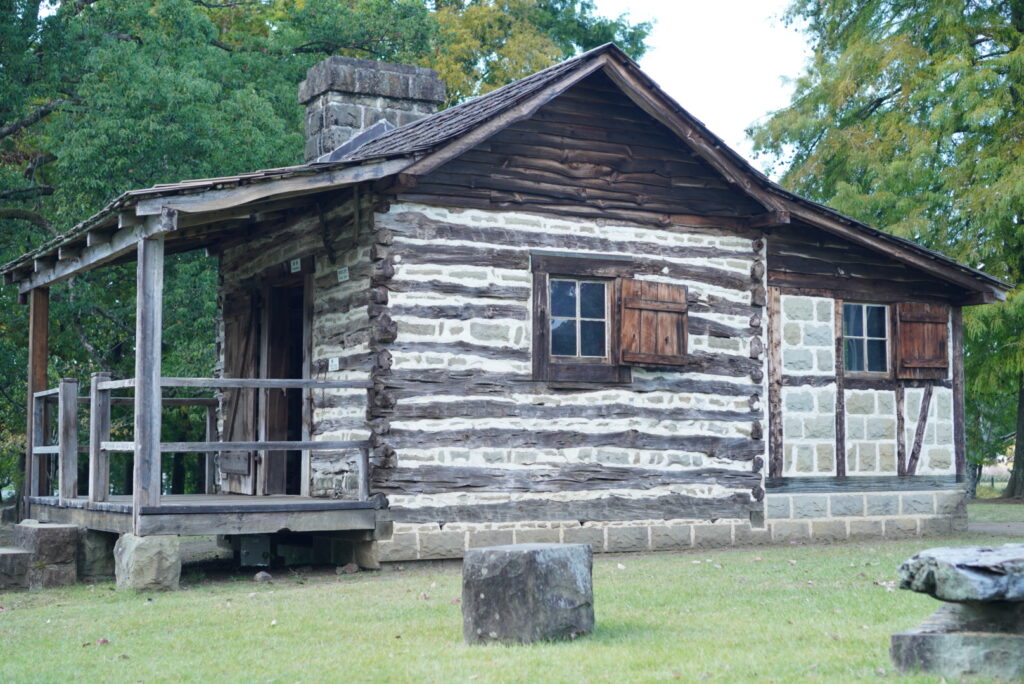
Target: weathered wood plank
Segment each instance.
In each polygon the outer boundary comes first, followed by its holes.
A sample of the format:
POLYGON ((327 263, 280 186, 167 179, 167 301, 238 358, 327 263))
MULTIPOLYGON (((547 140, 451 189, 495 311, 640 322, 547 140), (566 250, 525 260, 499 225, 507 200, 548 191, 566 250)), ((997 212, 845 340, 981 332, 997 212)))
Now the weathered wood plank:
POLYGON ((61 498, 73 498, 77 497, 78 479, 78 430, 77 401, 78 383, 76 379, 63 378, 60 382, 59 391, 59 424, 58 489, 61 498))
MULTIPOLYGON (((161 491, 161 459, 160 455, 161 423, 161 385, 162 303, 164 272, 164 244, 162 237, 141 239, 138 243, 136 320, 135 401, 134 419, 133 528, 139 533, 138 512, 142 507, 159 505, 161 491)), ((173 230, 176 212, 163 212, 160 216, 149 219, 147 225, 158 224, 162 230, 173 230)))
MULTIPOLYGON (((505 394, 511 389, 517 392, 530 392, 543 395, 551 391, 547 383, 534 381, 530 373, 500 373, 478 370, 455 371, 435 370, 410 370, 394 369, 383 385, 400 397, 419 396, 425 394, 436 394, 439 387, 443 387, 446 392, 462 394, 505 394)), ((686 392, 730 396, 748 396, 761 391, 760 385, 687 378, 685 374, 675 373, 670 375, 649 377, 635 377, 628 387, 630 391, 642 393, 660 391, 686 392)), ((578 392, 605 391, 608 387, 582 384, 574 389, 578 392)))
POLYGON ((584 433, 573 430, 560 431, 556 430, 545 431, 520 429, 482 428, 429 431, 405 429, 392 426, 388 439, 388 444, 397 449, 452 446, 466 448, 491 447, 500 446, 506 448, 550 448, 614 446, 621 448, 657 449, 704 453, 713 458, 742 461, 750 461, 764 452, 762 442, 753 439, 699 435, 687 436, 647 434, 635 430, 597 433, 584 433))
POLYGON ((772 478, 766 479, 765 486, 770 494, 797 493, 831 493, 948 490, 960 490, 964 487, 957 482, 955 476, 915 476, 901 477, 891 476, 849 476, 840 478, 836 476, 772 478))
POLYGON ((643 418, 668 421, 702 421, 747 422, 761 419, 763 415, 760 410, 729 411, 696 409, 688 407, 658 407, 621 403, 545 405, 507 401, 445 401, 433 403, 400 403, 393 409, 378 412, 396 421, 407 420, 439 419, 456 417, 475 418, 507 417, 537 419, 576 418, 587 420, 615 418, 643 418))
MULTIPOLYGON (((166 442, 158 444, 160 452, 167 453, 238 452, 286 450, 300 450, 325 451, 343 449, 364 448, 368 443, 364 440, 329 441, 278 441, 262 440, 249 442, 166 442)), ((107 451, 118 452, 134 451, 137 442, 115 441, 103 441, 100 446, 107 451)))
POLYGON ((846 424, 845 391, 844 335, 843 326, 843 301, 836 299, 833 303, 833 332, 835 340, 834 347, 835 380, 836 384, 835 409, 835 453, 836 475, 843 478, 846 474, 846 424))
POLYGON ((769 287, 767 294, 768 375, 769 459, 769 477, 781 477, 783 469, 782 405, 781 400, 783 381, 781 351, 781 320, 780 293, 777 287, 769 287))
POLYGON ((593 464, 575 464, 552 468, 547 467, 525 468, 499 468, 426 465, 410 468, 401 467, 376 472, 373 482, 374 489, 388 494, 432 494, 446 492, 547 492, 625 489, 647 490, 651 488, 679 484, 717 485, 728 488, 749 490, 760 485, 761 476, 752 472, 728 470, 717 468, 703 468, 688 470, 661 470, 593 464))
POLYGON ((963 330, 962 309, 958 306, 952 308, 951 317, 952 390, 953 394, 953 417, 955 468, 958 481, 963 481, 966 476, 965 404, 964 354, 963 343, 963 330))
MULTIPOLYGON (((38 288, 31 290, 29 297, 28 366, 27 372, 28 382, 28 397, 26 435, 33 436, 26 450, 26 456, 21 468, 24 474, 23 495, 31 496, 42 494, 46 470, 45 458, 36 459, 33 454, 32 445, 42 443, 34 438, 42 429, 42 415, 37 416, 34 394, 46 388, 47 382, 49 314, 49 288, 38 288)), ((27 507, 22 503, 22 517, 28 517, 27 507)))
POLYGON ((421 523, 432 522, 462 522, 466 523, 564 520, 601 521, 660 519, 679 519, 708 520, 731 519, 748 520, 751 512, 761 510, 763 506, 746 494, 737 494, 726 497, 706 498, 677 494, 663 496, 636 498, 610 496, 572 501, 559 501, 541 498, 503 503, 486 503, 414 508, 394 506, 390 509, 395 522, 421 523))
POLYGON ((110 408, 111 404, 110 390, 100 390, 98 384, 110 378, 110 372, 92 373, 90 391, 89 460, 89 484, 88 495, 90 501, 103 501, 107 499, 110 487, 109 455, 102 447, 101 442, 110 440, 111 424, 110 408))

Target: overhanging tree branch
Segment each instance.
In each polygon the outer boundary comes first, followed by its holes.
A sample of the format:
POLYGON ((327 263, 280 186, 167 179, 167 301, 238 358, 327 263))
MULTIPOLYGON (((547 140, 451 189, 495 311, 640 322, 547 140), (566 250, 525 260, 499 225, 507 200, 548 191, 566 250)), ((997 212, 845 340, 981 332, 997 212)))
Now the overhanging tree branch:
POLYGON ((41 106, 27 116, 19 120, 6 125, 0 128, 0 140, 12 135, 27 127, 33 125, 51 113, 62 105, 71 102, 67 99, 55 99, 41 106))
POLYGON ((0 199, 15 199, 22 200, 40 196, 49 195, 53 194, 54 190, 53 186, 41 185, 26 187, 0 191, 0 199))

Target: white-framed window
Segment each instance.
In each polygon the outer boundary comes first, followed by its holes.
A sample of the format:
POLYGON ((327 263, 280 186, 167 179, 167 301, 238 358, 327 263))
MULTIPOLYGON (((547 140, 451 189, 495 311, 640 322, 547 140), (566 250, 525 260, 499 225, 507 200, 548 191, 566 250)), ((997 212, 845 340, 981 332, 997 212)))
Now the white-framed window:
POLYGON ((576 279, 552 276, 549 281, 549 298, 550 352, 553 357, 564 359, 607 359, 609 352, 609 281, 576 279))
POLYGON ((844 370, 852 372, 872 372, 883 373, 889 370, 888 355, 888 307, 884 305, 853 303, 843 303, 843 344, 844 370))

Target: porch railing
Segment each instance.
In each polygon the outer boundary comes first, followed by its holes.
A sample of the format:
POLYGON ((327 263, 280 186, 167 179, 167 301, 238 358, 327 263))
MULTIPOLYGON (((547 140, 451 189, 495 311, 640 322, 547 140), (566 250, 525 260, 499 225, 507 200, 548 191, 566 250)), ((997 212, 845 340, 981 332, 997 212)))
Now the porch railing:
MULTIPOLYGON (((88 498, 91 502, 107 500, 110 484, 109 453, 128 452, 149 461, 150 468, 159 472, 162 453, 205 453, 296 450, 315 451, 358 449, 358 494, 361 501, 369 500, 369 444, 368 440, 320 441, 311 440, 223 442, 215 439, 218 399, 205 397, 161 397, 162 406, 206 406, 207 440, 200 442, 160 442, 156 453, 139 453, 137 441, 111 441, 111 406, 135 404, 135 397, 113 395, 113 391, 135 388, 136 379, 112 380, 110 373, 93 373, 89 397, 79 397, 77 379, 62 379, 58 387, 33 394, 32 478, 27 491, 39 495, 44 477, 40 456, 58 455, 58 496, 63 499, 77 498, 78 488, 78 453, 87 451, 89 455, 89 477, 88 498), (88 404, 90 408, 89 447, 78 447, 78 404, 88 404), (57 444, 47 444, 52 427, 50 406, 57 404, 57 444)), ((160 378, 160 388, 189 388, 279 390, 301 389, 307 397, 314 389, 367 389, 369 383, 354 381, 331 381, 306 379, 167 378, 160 378)), ((212 458, 207 458, 206 469, 208 489, 213 477, 212 458)), ((158 498, 154 503, 152 493, 149 505, 158 505, 158 498)))

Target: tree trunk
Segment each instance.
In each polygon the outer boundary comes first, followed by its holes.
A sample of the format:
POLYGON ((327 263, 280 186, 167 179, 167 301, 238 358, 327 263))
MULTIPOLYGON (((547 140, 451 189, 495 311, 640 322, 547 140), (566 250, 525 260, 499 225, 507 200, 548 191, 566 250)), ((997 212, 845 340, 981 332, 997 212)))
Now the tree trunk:
POLYGON ((982 473, 982 467, 981 463, 967 462, 967 488, 968 498, 973 500, 977 498, 977 489, 982 473))
POLYGON ((1003 498, 1013 498, 1024 499, 1024 374, 1022 374, 1018 395, 1018 403, 1013 465, 1008 484, 1003 493, 1003 498))

